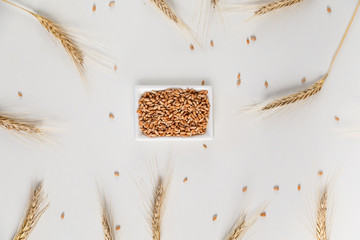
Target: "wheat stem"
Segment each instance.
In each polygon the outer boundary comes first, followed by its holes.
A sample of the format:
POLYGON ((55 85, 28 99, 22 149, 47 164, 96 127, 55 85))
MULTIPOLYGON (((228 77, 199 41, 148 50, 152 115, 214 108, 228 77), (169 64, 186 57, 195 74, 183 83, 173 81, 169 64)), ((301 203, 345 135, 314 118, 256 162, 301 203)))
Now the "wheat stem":
POLYGON ((36 188, 33 192, 30 199, 29 207, 28 207, 26 215, 21 226, 16 234, 13 239, 14 240, 27 240, 29 236, 35 227, 37 223, 45 212, 49 206, 49 204, 45 204, 46 197, 44 196, 43 189, 43 185, 41 182, 36 188))

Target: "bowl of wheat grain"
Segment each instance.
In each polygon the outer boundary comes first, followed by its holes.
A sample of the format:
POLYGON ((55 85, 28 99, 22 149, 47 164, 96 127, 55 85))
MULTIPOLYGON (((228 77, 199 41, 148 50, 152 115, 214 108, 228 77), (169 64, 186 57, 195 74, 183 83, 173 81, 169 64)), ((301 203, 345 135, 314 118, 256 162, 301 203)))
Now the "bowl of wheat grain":
POLYGON ((211 140, 213 136, 212 87, 208 86, 164 86, 140 85, 135 87, 135 136, 137 140, 211 140))

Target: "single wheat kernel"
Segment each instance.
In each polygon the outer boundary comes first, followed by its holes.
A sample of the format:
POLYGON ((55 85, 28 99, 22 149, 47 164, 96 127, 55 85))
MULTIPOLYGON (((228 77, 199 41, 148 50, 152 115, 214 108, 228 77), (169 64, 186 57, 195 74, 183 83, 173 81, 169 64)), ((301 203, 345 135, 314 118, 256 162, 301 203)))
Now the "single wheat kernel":
POLYGON ((23 97, 23 96, 22 92, 18 91, 18 95, 19 97, 23 97))
POLYGON ((329 7, 327 7, 327 12, 330 13, 332 12, 332 9, 329 7))
POLYGON ((306 78, 304 78, 306 77, 302 78, 301 82, 304 83, 306 82, 306 78))
POLYGON ((210 42, 210 46, 213 47, 214 47, 214 43, 212 39, 210 42))
POLYGON ((188 179, 186 176, 183 180, 184 184, 185 183, 189 180, 188 179))
POLYGON ((95 12, 96 10, 96 4, 93 4, 92 11, 95 12))
POLYGON ((246 41, 247 43, 249 46, 250 41, 248 37, 246 41))
POLYGON ((241 84, 241 80, 239 79, 238 78, 236 85, 239 86, 241 84))
POLYGON ((193 44, 190 44, 190 50, 193 51, 195 49, 193 44))
POLYGON ((297 189, 299 191, 301 191, 301 186, 302 185, 298 184, 297 189))
POLYGON ((239 74, 238 72, 237 79, 238 80, 242 79, 241 78, 240 72, 239 74))
POLYGON ((119 175, 119 173, 120 172, 116 171, 113 173, 115 174, 113 175, 118 177, 119 175))
POLYGON ((269 86, 267 81, 265 81, 264 85, 267 89, 268 87, 269 86))
POLYGON ((249 38, 253 41, 256 41, 256 36, 252 35, 254 36, 252 36, 249 38))
POLYGON ((279 191, 279 187, 280 186, 276 185, 273 187, 274 191, 279 191))
POLYGON ((110 1, 109 3, 109 7, 114 7, 115 5, 115 1, 110 1))
POLYGON ((242 192, 247 192, 248 187, 246 186, 244 186, 242 190, 242 192))
POLYGON ((117 71, 118 68, 116 64, 114 64, 114 71, 117 71))
POLYGON ((65 215, 65 213, 63 211, 61 214, 61 219, 64 219, 65 215))
POLYGON ((212 220, 215 221, 217 220, 218 215, 217 214, 213 215, 213 216, 212 220))
POLYGON ((116 231, 119 231, 121 228, 120 224, 119 226, 118 224, 115 228, 116 231))
POLYGON ((333 118, 337 121, 339 121, 340 120, 338 116, 336 116, 333 118))
POLYGON ((266 217, 266 212, 263 212, 261 213, 260 214, 261 217, 266 217))
POLYGON ((207 149, 207 145, 205 144, 203 144, 203 146, 206 150, 207 149))
POLYGON ((205 85, 205 81, 203 80, 202 79, 201 85, 204 86, 205 85))
POLYGON ((113 113, 109 113, 109 117, 110 119, 114 119, 115 118, 113 113))
POLYGON ((322 176, 323 175, 323 171, 321 170, 318 171, 318 176, 322 176))

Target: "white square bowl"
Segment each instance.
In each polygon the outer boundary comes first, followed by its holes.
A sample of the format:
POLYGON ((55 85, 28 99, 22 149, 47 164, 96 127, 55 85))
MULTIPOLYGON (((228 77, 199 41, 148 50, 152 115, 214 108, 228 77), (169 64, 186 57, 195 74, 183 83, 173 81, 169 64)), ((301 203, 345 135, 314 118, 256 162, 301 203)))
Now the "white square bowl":
POLYGON ((139 141, 181 141, 204 140, 212 140, 214 132, 213 127, 214 126, 213 121, 213 95, 211 86, 202 86, 180 85, 136 85, 135 88, 135 108, 134 112, 135 118, 135 139, 139 141), (208 97, 210 106, 210 110, 207 128, 205 134, 201 135, 197 135, 189 137, 158 137, 152 138, 144 135, 140 129, 139 124, 138 114, 137 112, 139 104, 139 101, 144 92, 148 92, 168 89, 170 88, 193 89, 197 91, 206 90, 208 91, 208 97))

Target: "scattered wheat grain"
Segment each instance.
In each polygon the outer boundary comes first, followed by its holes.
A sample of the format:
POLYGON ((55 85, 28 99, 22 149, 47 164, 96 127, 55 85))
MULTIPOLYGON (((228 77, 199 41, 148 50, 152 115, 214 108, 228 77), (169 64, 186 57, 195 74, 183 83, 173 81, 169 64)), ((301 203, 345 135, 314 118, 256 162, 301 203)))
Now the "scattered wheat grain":
POLYGON ((242 192, 247 192, 248 188, 249 187, 245 186, 242 188, 242 192))
POLYGON ((214 216, 213 214, 212 220, 215 221, 217 220, 218 216, 216 213, 214 216))

